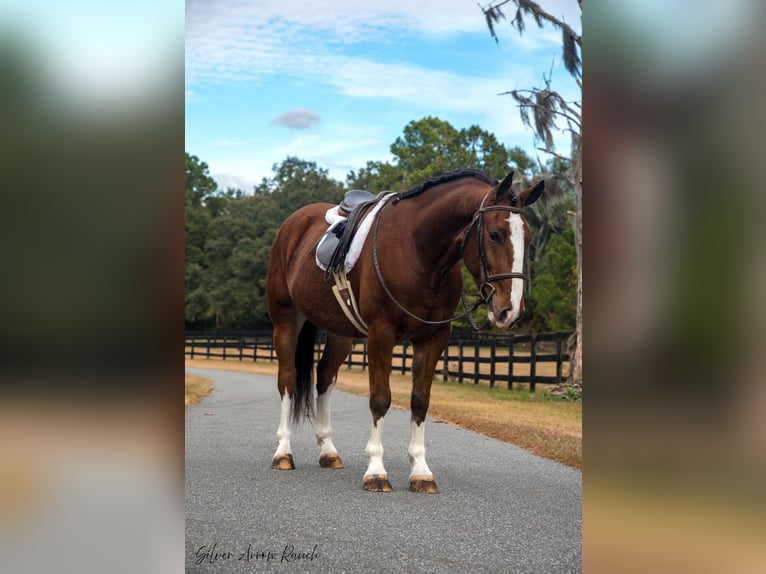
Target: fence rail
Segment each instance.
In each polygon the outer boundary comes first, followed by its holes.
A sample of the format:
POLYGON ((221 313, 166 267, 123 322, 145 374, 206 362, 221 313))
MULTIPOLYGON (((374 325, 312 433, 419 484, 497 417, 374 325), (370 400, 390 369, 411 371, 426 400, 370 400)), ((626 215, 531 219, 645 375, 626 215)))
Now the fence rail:
MULTIPOLYGON (((455 380, 461 383, 470 382, 477 384, 485 382, 491 387, 505 384, 510 390, 514 383, 528 383, 531 391, 536 391, 536 384, 558 384, 568 377, 569 356, 566 352, 566 342, 571 333, 560 332, 550 334, 496 335, 467 338, 456 337, 450 340, 437 366, 437 374, 444 380, 455 380)), ((185 356, 192 358, 211 358, 257 362, 275 362, 276 358, 271 332, 185 332, 185 356)), ((413 357, 411 341, 406 341, 394 349, 392 372, 403 374, 411 372, 413 357)), ((348 368, 359 367, 365 371, 368 365, 366 339, 356 339, 344 365, 348 368)), ((316 359, 321 355, 325 341, 324 333, 320 332, 315 345, 316 359)))

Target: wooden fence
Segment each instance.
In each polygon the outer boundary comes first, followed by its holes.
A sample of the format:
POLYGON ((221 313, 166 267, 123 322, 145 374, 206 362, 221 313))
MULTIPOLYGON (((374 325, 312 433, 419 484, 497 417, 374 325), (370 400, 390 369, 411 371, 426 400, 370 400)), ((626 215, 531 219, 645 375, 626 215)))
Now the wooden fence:
MULTIPOLYGON (((558 384, 568 377, 569 357, 566 351, 566 343, 571 333, 553 333, 546 334, 504 335, 500 336, 490 335, 473 338, 456 337, 451 339, 440 360, 437 371, 443 380, 454 380, 459 382, 488 383, 490 387, 505 385, 510 389, 516 383, 527 383, 531 391, 535 391, 537 384, 558 384)), ((187 332, 185 336, 185 356, 192 358, 211 358, 257 362, 262 361, 275 362, 276 358, 271 332, 187 332)), ((411 343, 406 341, 394 349, 392 372, 403 374, 411 372, 413 356, 411 343)), ((345 363, 347 368, 359 367, 364 371, 367 367, 367 339, 356 339, 345 363)), ((324 333, 320 331, 315 348, 317 361, 325 343, 324 333)))

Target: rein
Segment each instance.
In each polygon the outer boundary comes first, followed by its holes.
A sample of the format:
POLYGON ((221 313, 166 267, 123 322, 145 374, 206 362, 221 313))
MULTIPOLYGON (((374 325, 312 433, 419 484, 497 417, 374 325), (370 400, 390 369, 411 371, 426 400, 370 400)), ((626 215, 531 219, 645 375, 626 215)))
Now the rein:
MULTIPOLYGON (((465 312, 445 320, 433 321, 421 318, 404 307, 396 298, 390 290, 384 279, 380 268, 377 249, 377 241, 381 212, 376 218, 373 233, 373 261, 377 276, 381 285, 388 296, 400 310, 410 317, 425 324, 436 325, 445 324, 466 317, 476 331, 482 330, 475 323, 471 314, 483 303, 489 303, 496 289, 490 284, 494 281, 509 278, 515 278, 526 279, 526 274, 517 272, 489 275, 484 254, 483 241, 483 214, 489 211, 504 211, 523 214, 523 209, 511 206, 485 206, 488 195, 483 198, 481 204, 466 232, 461 243, 460 254, 462 258, 467 241, 473 229, 477 229, 478 254, 481 267, 482 281, 480 288, 480 298, 469 310, 465 295, 465 289, 461 294, 461 299, 465 312), (489 288, 489 295, 484 295, 485 286, 489 288)), ((398 203, 397 198, 391 203, 398 203)))

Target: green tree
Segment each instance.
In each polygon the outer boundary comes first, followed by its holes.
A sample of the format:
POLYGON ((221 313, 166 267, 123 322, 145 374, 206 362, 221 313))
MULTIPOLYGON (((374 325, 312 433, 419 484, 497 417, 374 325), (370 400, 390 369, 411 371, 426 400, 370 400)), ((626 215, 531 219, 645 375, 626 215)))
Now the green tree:
POLYGON ((526 168, 532 163, 528 156, 523 155, 518 148, 513 152, 500 143, 494 135, 475 125, 459 130, 447 122, 435 117, 427 117, 409 123, 391 146, 391 153, 395 156, 396 166, 401 169, 405 188, 413 187, 420 184, 429 178, 454 169, 471 168, 480 170, 495 178, 503 178, 515 164, 514 157, 522 162, 526 168))
POLYGON ((280 221, 279 210, 273 197, 267 196, 244 196, 231 201, 226 211, 212 221, 210 238, 204 246, 209 263, 202 287, 207 305, 204 319, 217 328, 261 328, 268 325, 265 303, 264 280, 266 274, 269 249, 280 221))
POLYGON ((345 188, 343 184, 329 177, 329 170, 318 167, 316 163, 289 156, 280 164, 275 164, 271 167, 275 175, 271 178, 264 178, 260 184, 255 187, 255 195, 261 195, 272 194, 284 217, 301 207, 309 204, 321 202, 337 203, 342 199, 345 188))
POLYGON ((185 316, 187 323, 193 324, 203 320, 207 316, 210 302, 205 285, 209 263, 205 246, 211 237, 211 223, 214 215, 205 204, 218 193, 217 182, 208 174, 208 165, 195 156, 186 152, 185 157, 185 316))
POLYGON ((217 193, 218 189, 217 183, 208 173, 208 165, 204 162, 200 161, 197 156, 191 155, 187 152, 185 155, 185 204, 187 208, 192 207, 202 207, 207 199, 211 197, 217 193))
POLYGON ((520 175, 531 176, 537 174, 539 171, 537 162, 530 157, 520 146, 515 146, 509 150, 509 157, 513 167, 520 175))
POLYGON ((346 182, 348 189, 361 189, 370 191, 377 194, 383 191, 400 191, 406 189, 405 178, 405 173, 403 169, 397 165, 393 165, 387 162, 373 161, 368 161, 366 165, 357 172, 353 170, 347 175, 346 182))
POLYGON ((576 318, 576 290, 577 284, 576 261, 576 250, 574 242, 574 233, 571 226, 566 226, 563 231, 552 234, 547 248, 540 259, 534 286, 526 298, 531 317, 528 322, 531 329, 537 331, 568 331, 574 329, 576 318))

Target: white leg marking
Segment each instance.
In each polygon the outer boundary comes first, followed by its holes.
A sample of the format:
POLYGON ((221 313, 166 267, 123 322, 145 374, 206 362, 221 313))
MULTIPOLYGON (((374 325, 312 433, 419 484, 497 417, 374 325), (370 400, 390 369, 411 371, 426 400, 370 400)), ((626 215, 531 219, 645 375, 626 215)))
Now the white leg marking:
POLYGON ((327 454, 338 454, 332 440, 330 396, 335 386, 335 378, 333 378, 333 382, 323 394, 317 396, 316 432, 315 433, 317 443, 320 448, 320 456, 327 454))
POLYGON ((418 425, 413 418, 411 421, 411 426, 410 441, 408 451, 411 468, 410 479, 416 476, 421 477, 433 477, 432 473, 425 460, 425 421, 418 425))
POLYGON ((281 400, 281 407, 280 424, 277 432, 278 446, 275 455, 276 456, 284 454, 291 454, 290 438, 291 434, 290 425, 290 419, 292 400, 286 391, 281 400))
MULTIPOLYGON (((510 231, 510 238, 514 256, 511 271, 517 273, 523 272, 525 250, 524 237, 524 223, 521 214, 511 213, 508 220, 510 231)), ((523 295, 524 283, 523 279, 515 278, 511 280, 512 286, 510 300, 512 307, 512 322, 519 318, 521 308, 521 300, 523 295)))
POLYGON ((370 439, 367 444, 365 451, 368 457, 368 467, 364 476, 378 475, 387 476, 382 459, 384 451, 382 441, 383 417, 377 420, 377 425, 373 422, 370 439))

